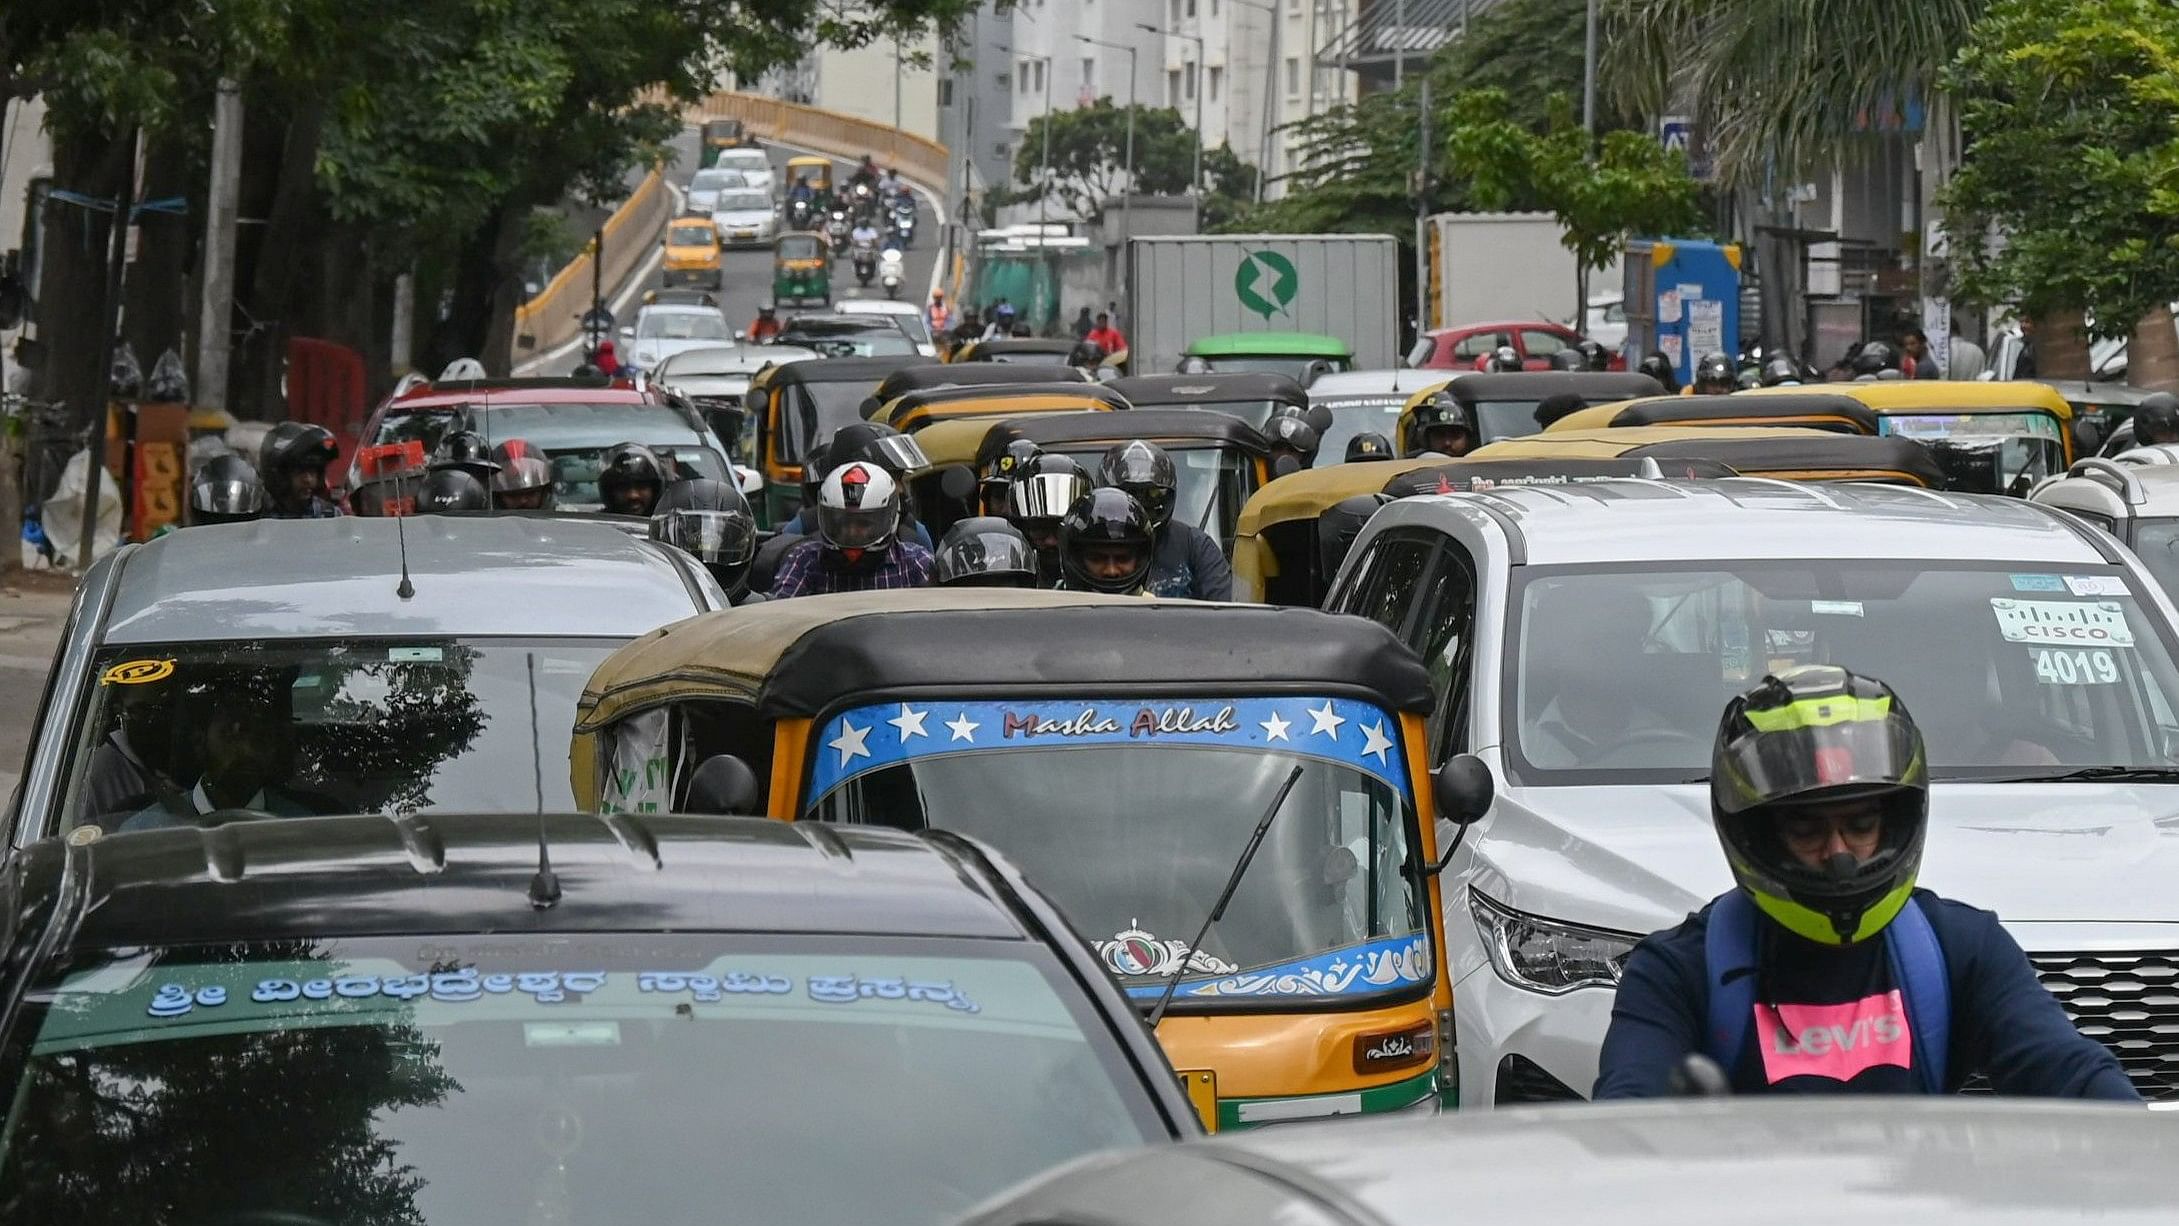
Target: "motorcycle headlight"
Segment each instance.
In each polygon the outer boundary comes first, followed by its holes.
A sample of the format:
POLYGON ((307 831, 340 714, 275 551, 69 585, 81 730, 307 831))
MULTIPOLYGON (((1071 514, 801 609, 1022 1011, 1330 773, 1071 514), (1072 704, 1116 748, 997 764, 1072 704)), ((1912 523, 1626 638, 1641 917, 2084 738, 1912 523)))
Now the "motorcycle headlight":
POLYGON ((1587 987, 1616 987, 1627 957, 1639 937, 1552 920, 1515 911, 1470 888, 1470 908, 1495 971, 1508 982, 1531 991, 1554 996, 1587 987))

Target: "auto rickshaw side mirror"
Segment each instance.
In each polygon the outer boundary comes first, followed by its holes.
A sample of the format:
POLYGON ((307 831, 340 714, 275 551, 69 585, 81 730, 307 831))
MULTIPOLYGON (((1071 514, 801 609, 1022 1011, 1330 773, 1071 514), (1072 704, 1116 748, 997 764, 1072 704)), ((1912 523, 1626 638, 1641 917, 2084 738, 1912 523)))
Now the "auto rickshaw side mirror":
POLYGON ((942 494, 948 499, 965 504, 972 503, 978 492, 978 484, 975 472, 969 466, 962 464, 947 464, 939 470, 939 487, 942 494))
POLYGON ((1272 464, 1272 472, 1275 477, 1281 477, 1302 471, 1303 467, 1300 461, 1292 455, 1282 455, 1272 464))
POLYGON ((1438 817, 1436 828, 1440 845, 1438 861, 1429 870, 1434 877, 1445 869, 1469 828, 1487 813, 1495 799, 1495 783, 1489 767, 1473 754, 1461 754, 1448 759, 1432 774, 1432 794, 1438 817))
POLYGON ((713 755, 699 765, 690 780, 688 792, 682 808, 686 813, 704 815, 752 815, 759 809, 759 787, 755 773, 747 763, 732 754, 713 755))

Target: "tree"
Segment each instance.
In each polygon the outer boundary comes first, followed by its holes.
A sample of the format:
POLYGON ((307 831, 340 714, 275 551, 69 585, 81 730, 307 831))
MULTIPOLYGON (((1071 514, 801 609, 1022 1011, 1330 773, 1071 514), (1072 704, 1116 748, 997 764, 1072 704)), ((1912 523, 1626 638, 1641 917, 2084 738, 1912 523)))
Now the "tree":
MULTIPOLYGON (((1001 194, 994 204, 1032 203, 1043 197, 1057 213, 1077 217, 1095 226, 1104 217, 1104 202, 1130 189, 1127 159, 1130 109, 1106 97, 1072 110, 1052 110, 1031 120, 1017 148, 1014 177, 1023 187, 1001 194), (1048 167, 1045 161, 1047 125, 1050 138, 1048 167)), ((1134 106, 1134 192, 1177 196, 1192 187, 1195 163, 1195 133, 1177 109, 1134 106)), ((1253 195, 1255 170, 1224 144, 1204 150, 1205 218, 1226 215, 1253 195)))
MULTIPOLYGON (((1993 241, 1958 241, 1959 296, 1987 304, 2014 303, 2036 319, 2082 319, 2093 336, 2134 339, 2128 369, 2136 384, 2179 384, 2179 336, 2175 336, 2169 305, 2179 294, 2179 11, 2166 0, 1999 0, 1944 79, 1957 98, 1968 146, 1947 202, 1958 236, 1999 236, 1993 241)), ((2052 370, 2047 340, 2040 374, 2086 375, 2085 362, 2071 371, 2052 370)))

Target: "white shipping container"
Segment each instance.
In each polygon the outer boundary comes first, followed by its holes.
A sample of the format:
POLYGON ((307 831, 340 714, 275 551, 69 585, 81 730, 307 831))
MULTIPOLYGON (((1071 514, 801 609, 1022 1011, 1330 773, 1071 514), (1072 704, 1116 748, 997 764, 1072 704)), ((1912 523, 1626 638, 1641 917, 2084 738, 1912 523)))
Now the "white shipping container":
POLYGON ((1132 374, 1172 372, 1192 341, 1203 336, 1242 332, 1306 332, 1335 336, 1351 345, 1358 368, 1383 368, 1397 365, 1399 248, 1393 237, 1376 235, 1219 235, 1139 237, 1128 241, 1128 326, 1132 374))
MULTIPOLYGON (((1576 258, 1562 244, 1563 231, 1555 217, 1546 213, 1443 213, 1429 218, 1434 245, 1434 288, 1438 308, 1431 327, 1451 327, 1480 322, 1541 320, 1586 327, 1577 305, 1576 258)), ((1591 273, 1589 283, 1591 299, 1617 292, 1622 279, 1618 261, 1591 273)))

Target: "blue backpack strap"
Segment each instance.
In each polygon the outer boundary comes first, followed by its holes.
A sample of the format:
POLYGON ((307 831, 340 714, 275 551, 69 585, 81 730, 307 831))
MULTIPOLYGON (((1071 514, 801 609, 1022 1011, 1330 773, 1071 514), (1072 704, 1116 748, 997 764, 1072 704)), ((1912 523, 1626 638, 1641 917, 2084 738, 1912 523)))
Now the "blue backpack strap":
POLYGON ((1755 909, 1746 893, 1736 888, 1717 898, 1711 907, 1705 930, 1705 978, 1707 990, 1707 1012, 1704 1051, 1731 1076, 1748 1041, 1753 1023, 1757 978, 1755 909))
POLYGON ((1946 1093, 1949 1046, 1949 974, 1944 954, 1930 921, 1915 899, 1910 898, 1885 930, 1886 947, 1894 980, 1900 985, 1913 1037, 1913 1054, 1917 1079, 1924 1093, 1939 1094, 1946 1093))

